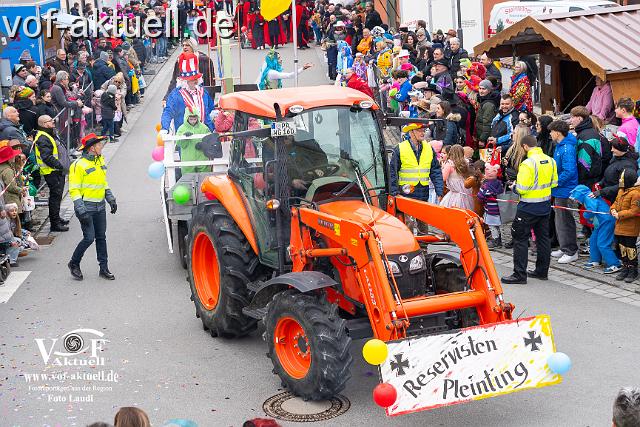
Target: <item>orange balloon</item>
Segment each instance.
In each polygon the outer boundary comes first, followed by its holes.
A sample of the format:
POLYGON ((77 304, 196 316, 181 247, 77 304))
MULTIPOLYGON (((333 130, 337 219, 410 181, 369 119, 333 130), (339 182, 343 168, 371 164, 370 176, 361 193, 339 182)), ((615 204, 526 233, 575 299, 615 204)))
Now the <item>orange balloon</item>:
POLYGON ((162 128, 162 126, 159 122, 158 124, 156 124, 155 128, 157 132, 160 132, 162 128))
POLYGON ((158 133, 157 138, 157 145, 160 146, 164 146, 164 142, 162 138, 162 134, 158 133))

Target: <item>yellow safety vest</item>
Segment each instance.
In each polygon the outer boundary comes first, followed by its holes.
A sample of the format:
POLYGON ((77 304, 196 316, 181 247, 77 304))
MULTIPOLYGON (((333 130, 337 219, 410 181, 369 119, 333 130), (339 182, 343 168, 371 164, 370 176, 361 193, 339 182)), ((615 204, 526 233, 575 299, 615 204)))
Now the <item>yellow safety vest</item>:
POLYGON ((429 185, 430 179, 430 167, 433 160, 433 150, 427 142, 422 141, 422 149, 419 163, 411 145, 411 141, 402 141, 399 146, 400 159, 401 165, 398 178, 398 184, 401 186, 406 184, 415 185, 420 184, 425 187, 429 185))
POLYGON ((557 167, 554 159, 544 154, 540 147, 534 147, 528 151, 527 158, 520 164, 517 177, 516 188, 520 196, 521 201, 529 203, 544 202, 551 199, 551 190, 558 185, 557 167))
POLYGON ((70 168, 69 181, 69 190, 72 200, 82 199, 91 202, 100 202, 104 200, 106 190, 109 188, 106 177, 106 167, 102 156, 98 156, 95 160, 92 160, 82 157, 73 162, 70 168))
POLYGON ((44 163, 41 157, 40 151, 38 147, 37 142, 40 136, 44 136, 49 139, 53 147, 53 156, 58 160, 58 149, 57 144, 55 140, 51 135, 47 133, 42 131, 38 131, 35 137, 34 141, 36 141, 35 148, 36 160, 40 170, 40 175, 47 175, 55 171, 56 169, 51 167, 44 163))

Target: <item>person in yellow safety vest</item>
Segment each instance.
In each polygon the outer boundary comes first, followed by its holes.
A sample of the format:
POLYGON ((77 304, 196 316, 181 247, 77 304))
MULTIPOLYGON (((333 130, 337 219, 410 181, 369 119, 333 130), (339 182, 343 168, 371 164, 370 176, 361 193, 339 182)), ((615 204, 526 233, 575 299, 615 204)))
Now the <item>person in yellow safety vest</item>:
MULTIPOLYGON (((436 154, 430 144, 423 139, 425 130, 421 124, 413 123, 402 127, 403 141, 394 148, 390 164, 390 184, 391 194, 404 196, 428 202, 429 200, 430 187, 434 189, 436 197, 432 202, 438 202, 442 199, 444 183, 441 168, 436 154), (410 187, 411 191, 407 191, 410 187)), ((419 232, 426 233, 428 228, 419 220, 417 226, 419 232)))
POLYGON ((68 225, 69 221, 65 220, 60 217, 60 206, 64 192, 65 180, 69 165, 67 150, 59 145, 55 138, 54 130, 55 126, 55 122, 53 118, 47 115, 43 115, 39 117, 37 122, 38 130, 34 138, 36 160, 39 167, 40 174, 45 180, 49 188, 49 197, 48 204, 50 224, 50 230, 54 232, 64 232, 69 230, 68 225))
POLYGON ((514 270, 513 274, 501 279, 503 283, 514 284, 527 284, 527 277, 547 280, 551 254, 549 224, 549 217, 551 210, 551 190, 558 185, 558 175, 556 163, 554 159, 544 154, 535 137, 527 136, 522 139, 521 143, 528 156, 519 166, 516 182, 511 187, 520 197, 515 216, 511 229, 513 241, 513 258, 514 270), (536 237, 537 256, 535 269, 527 271, 528 255, 528 242, 532 229, 536 237))
POLYGON ((69 192, 74 204, 74 211, 80 222, 83 234, 83 239, 77 246, 68 265, 72 276, 78 280, 83 280, 83 275, 80 269, 80 263, 85 252, 95 239, 100 277, 113 281, 116 277, 109 271, 106 238, 106 217, 105 200, 109 204, 111 213, 115 214, 117 210, 116 200, 109 187, 106 176, 106 167, 102 153, 105 138, 92 133, 85 136, 82 140, 82 157, 73 162, 70 168, 69 183, 69 192))

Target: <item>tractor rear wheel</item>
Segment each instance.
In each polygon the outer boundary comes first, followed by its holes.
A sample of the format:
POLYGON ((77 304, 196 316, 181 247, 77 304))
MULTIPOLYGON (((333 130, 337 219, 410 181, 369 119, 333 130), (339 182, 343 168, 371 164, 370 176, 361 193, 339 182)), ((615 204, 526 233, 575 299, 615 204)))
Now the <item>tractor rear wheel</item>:
POLYGON ((209 330, 211 335, 232 338, 246 335, 255 329, 257 321, 243 314, 242 309, 250 303, 250 293, 245 285, 260 278, 260 264, 249 243, 228 212, 218 201, 201 205, 195 208, 188 238, 187 262, 188 266, 188 278, 196 311, 196 316, 200 318, 205 330, 209 330))
POLYGON ((313 294, 303 294, 295 290, 287 290, 275 295, 268 308, 264 321, 266 330, 265 335, 269 349, 268 355, 271 359, 274 366, 274 373, 280 377, 283 383, 292 393, 305 399, 316 400, 328 399, 342 391, 351 375, 350 370, 352 357, 349 351, 351 340, 347 333, 345 320, 339 316, 337 305, 329 304, 324 297, 313 294))

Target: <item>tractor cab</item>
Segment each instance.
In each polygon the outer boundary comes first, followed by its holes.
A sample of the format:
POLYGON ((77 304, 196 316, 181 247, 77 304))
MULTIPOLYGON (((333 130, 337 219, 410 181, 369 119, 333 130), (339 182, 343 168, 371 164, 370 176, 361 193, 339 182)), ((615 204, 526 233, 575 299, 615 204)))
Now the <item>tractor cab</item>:
MULTIPOLYGON (((291 206, 313 206, 318 209, 324 209, 333 202, 349 200, 366 202, 377 207, 386 199, 387 183, 383 140, 375 117, 374 104, 365 97, 357 95, 349 105, 325 105, 308 108, 299 104, 281 107, 276 115, 272 104, 270 115, 255 109, 235 110, 234 135, 261 127, 272 129, 269 135, 262 134, 246 138, 234 138, 231 148, 228 176, 234 181, 245 198, 252 215, 261 261, 274 268, 278 268, 278 255, 277 210, 283 213, 283 244, 288 247, 290 217, 287 213, 291 206)), ((291 259, 285 255, 284 269, 291 270, 291 259)), ((224 98, 220 101, 223 106, 230 101, 224 98)), ((260 96, 260 91, 251 95, 260 96)))

